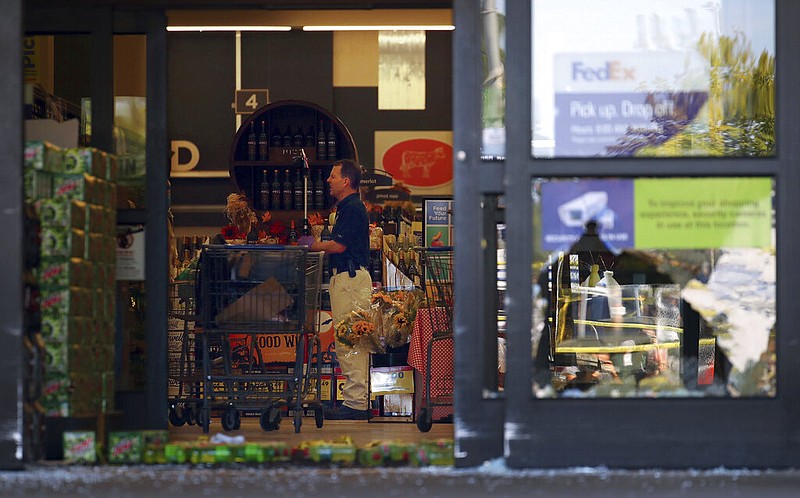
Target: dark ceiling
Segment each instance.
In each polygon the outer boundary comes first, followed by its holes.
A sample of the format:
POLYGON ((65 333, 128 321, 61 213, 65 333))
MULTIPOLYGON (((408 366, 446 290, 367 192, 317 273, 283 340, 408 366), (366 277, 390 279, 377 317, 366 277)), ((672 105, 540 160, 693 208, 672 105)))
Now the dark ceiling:
POLYGON ((24 4, 31 7, 54 7, 63 8, 70 7, 111 6, 130 8, 162 8, 170 10, 189 9, 255 9, 278 10, 301 10, 312 9, 316 10, 335 9, 409 9, 452 8, 452 0, 274 0, 114 0, 24 0, 24 4))

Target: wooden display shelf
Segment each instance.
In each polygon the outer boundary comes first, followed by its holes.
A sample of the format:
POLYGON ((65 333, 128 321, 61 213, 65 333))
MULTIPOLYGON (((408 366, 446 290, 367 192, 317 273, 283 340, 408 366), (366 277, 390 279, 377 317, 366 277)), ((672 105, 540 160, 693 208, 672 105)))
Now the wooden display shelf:
MULTIPOLYGON (((291 170, 293 179, 301 165, 295 158, 305 152, 310 170, 309 182, 313 182, 320 174, 325 181, 335 160, 350 159, 358 163, 357 151, 351 134, 344 124, 329 111, 313 103, 297 100, 285 100, 271 103, 257 110, 244 121, 233 138, 230 151, 230 176, 237 191, 241 192, 246 196, 251 207, 258 205, 259 189, 264 169, 271 174, 276 170, 291 170), (317 153, 317 147, 268 147, 267 160, 248 160, 248 138, 252 129, 256 130, 257 140, 264 128, 269 135, 286 130, 313 130, 315 137, 321 129, 326 135, 332 134, 335 141, 334 154, 335 159, 320 158, 317 153)), ((329 197, 327 181, 324 183, 325 197, 329 197)), ((330 205, 322 210, 318 209, 314 211, 329 211, 330 205)), ((331 146, 326 141, 326 154, 331 146)))

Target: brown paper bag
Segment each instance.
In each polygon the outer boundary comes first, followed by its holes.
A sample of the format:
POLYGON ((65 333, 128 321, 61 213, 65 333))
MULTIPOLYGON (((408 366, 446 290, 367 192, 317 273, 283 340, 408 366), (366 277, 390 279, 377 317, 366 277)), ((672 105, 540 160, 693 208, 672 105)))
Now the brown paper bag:
POLYGON ((243 295, 215 316, 215 320, 218 325, 225 324, 233 325, 246 323, 276 321, 279 313, 293 304, 294 299, 273 276, 266 280, 243 295))

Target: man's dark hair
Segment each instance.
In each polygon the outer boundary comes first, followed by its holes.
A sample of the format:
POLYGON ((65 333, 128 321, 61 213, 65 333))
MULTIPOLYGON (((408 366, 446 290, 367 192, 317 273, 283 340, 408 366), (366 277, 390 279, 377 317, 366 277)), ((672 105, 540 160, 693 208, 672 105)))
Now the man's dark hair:
POLYGON ((341 166, 341 176, 349 179, 350 186, 354 189, 358 190, 360 185, 361 173, 361 168, 353 161, 349 159, 342 159, 335 162, 334 166, 341 166))

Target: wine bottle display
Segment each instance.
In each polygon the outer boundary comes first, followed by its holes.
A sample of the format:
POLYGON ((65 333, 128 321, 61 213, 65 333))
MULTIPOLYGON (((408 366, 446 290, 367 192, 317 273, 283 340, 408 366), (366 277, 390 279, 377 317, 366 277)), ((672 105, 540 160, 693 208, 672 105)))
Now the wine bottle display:
POLYGON ((304 136, 302 132, 302 128, 301 127, 297 127, 297 128, 294 135, 293 136, 293 144, 292 142, 293 147, 302 147, 304 143, 304 136))
POLYGON ((269 209, 270 197, 270 186, 266 168, 263 171, 262 181, 260 185, 260 208, 265 211, 269 209))
POLYGON ((337 139, 336 134, 333 123, 331 123, 331 127, 327 134, 327 150, 326 154, 327 156, 327 160, 334 161, 337 157, 337 139))
POLYGON ((295 179, 293 185, 293 203, 295 209, 303 209, 304 201, 304 194, 302 174, 301 170, 297 170, 295 179))
POLYGON ((297 234, 295 222, 294 220, 291 220, 289 233, 288 236, 288 245, 297 245, 298 234, 297 234))
POLYGON ((259 161, 267 161, 268 157, 268 149, 269 145, 265 121, 261 120, 261 132, 258 138, 258 157, 259 161))
POLYGON ((317 177, 314 183, 314 209, 325 209, 325 188, 324 183, 322 179, 322 171, 318 169, 317 173, 317 177))
POLYGON ((332 234, 330 230, 328 220, 324 220, 323 229, 320 236, 321 241, 327 241, 332 240, 332 234))
POLYGON ((291 131, 288 125, 285 129, 282 139, 282 147, 290 147, 292 146, 293 136, 291 131))
POLYGON ((274 127, 273 132, 271 136, 270 143, 271 147, 280 147, 282 143, 282 136, 278 127, 274 127))
POLYGON ((304 146, 308 148, 312 148, 315 147, 315 139, 313 130, 313 126, 309 126, 307 133, 305 135, 304 146))
POLYGON ((284 173, 284 179, 282 187, 282 202, 283 208, 288 210, 293 209, 293 186, 291 181, 290 174, 287 168, 284 173))
POLYGON ((327 141, 322 119, 320 120, 318 128, 316 149, 317 155, 317 160, 322 161, 326 160, 327 156, 327 141))
POLYGON ((253 121, 250 124, 250 132, 247 138, 247 158, 249 161, 253 161, 256 159, 257 143, 257 139, 253 121))
POLYGON ((272 210, 281 210, 281 184, 279 178, 279 170, 276 169, 273 175, 273 179, 270 188, 270 205, 272 210))

